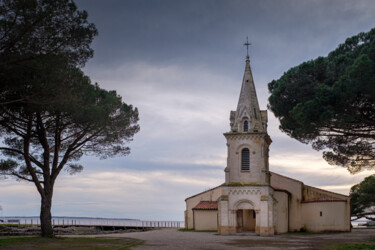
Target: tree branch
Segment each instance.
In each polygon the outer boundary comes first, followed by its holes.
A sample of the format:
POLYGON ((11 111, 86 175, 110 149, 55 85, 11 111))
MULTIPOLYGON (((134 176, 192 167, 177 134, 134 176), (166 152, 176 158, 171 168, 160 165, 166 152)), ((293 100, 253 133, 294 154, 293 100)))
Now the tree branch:
MULTIPOLYGON (((36 114, 37 118, 37 132, 38 138, 43 148, 43 158, 44 162, 43 163, 44 167, 43 168, 45 173, 48 173, 49 176, 49 159, 50 155, 49 146, 47 138, 47 133, 40 113, 38 113, 36 114)), ((47 181, 46 178, 45 181, 47 181)))
POLYGON ((24 140, 24 157, 26 165, 27 168, 37 189, 43 199, 45 196, 44 190, 32 166, 29 156, 29 150, 31 135, 32 127, 33 115, 29 114, 29 118, 27 126, 27 133, 24 140))
MULTIPOLYGON (((16 149, 10 148, 0 147, 0 150, 11 151, 20 155, 24 156, 24 152, 21 151, 16 149)), ((37 160, 31 155, 29 153, 29 157, 32 162, 42 169, 43 169, 43 164, 41 163, 37 160)))

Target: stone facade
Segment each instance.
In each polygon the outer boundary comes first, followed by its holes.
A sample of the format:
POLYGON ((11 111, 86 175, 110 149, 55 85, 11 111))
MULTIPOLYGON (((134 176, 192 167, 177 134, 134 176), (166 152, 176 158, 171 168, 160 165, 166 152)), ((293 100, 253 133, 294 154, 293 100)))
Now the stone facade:
POLYGON ((267 110, 260 110, 250 65, 249 57, 247 55, 244 75, 237 110, 230 112, 230 131, 224 134, 227 141, 228 156, 225 170, 225 183, 215 188, 193 196, 186 199, 185 224, 186 228, 203 230, 208 226, 211 230, 216 224, 219 234, 233 234, 245 231, 253 231, 261 236, 266 236, 304 229, 311 231, 350 231, 350 199, 346 196, 307 186, 301 182, 269 171, 269 147, 272 142, 267 132, 267 110), (198 204, 205 201, 218 203, 214 211, 212 205, 211 210, 194 210, 200 208, 198 204))

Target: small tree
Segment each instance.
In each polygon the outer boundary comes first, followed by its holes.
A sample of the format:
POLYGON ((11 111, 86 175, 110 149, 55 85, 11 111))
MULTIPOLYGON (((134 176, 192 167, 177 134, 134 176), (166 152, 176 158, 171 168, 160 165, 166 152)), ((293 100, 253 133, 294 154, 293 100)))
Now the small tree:
POLYGON ((323 152, 324 159, 329 163, 346 167, 352 174, 365 169, 375 169, 375 28, 367 33, 361 33, 356 36, 349 38, 335 50, 326 57, 321 57, 304 63, 287 71, 280 79, 272 81, 267 85, 271 94, 269 98, 269 107, 280 121, 280 129, 292 137, 304 143, 312 143, 313 148, 317 150, 329 149, 323 152))
POLYGON ((363 217, 367 219, 375 221, 375 174, 367 177, 360 183, 351 187, 350 193, 351 201, 351 214, 357 219, 363 217))

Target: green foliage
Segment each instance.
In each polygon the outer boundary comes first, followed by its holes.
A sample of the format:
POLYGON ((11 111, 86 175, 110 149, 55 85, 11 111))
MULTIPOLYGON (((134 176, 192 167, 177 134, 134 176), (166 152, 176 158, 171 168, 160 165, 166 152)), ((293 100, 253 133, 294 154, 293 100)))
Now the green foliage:
POLYGON ((60 95, 61 100, 66 97, 70 102, 39 104, 16 103, 0 106, 0 131, 4 136, 4 144, 8 147, 0 147, 2 154, 10 158, 0 161, 0 173, 7 175, 12 175, 24 180, 28 180, 33 182, 46 184, 47 180, 52 187, 58 174, 66 166, 70 173, 82 170, 82 166, 73 162, 79 160, 83 154, 96 155, 102 158, 111 157, 118 155, 127 155, 130 151, 129 147, 125 146, 125 143, 131 141, 134 134, 139 131, 138 120, 138 110, 130 105, 123 103, 121 97, 117 95, 115 91, 106 91, 97 85, 92 85, 88 77, 84 76, 80 70, 74 69, 74 72, 67 72, 73 77, 67 78, 66 84, 61 84, 62 91, 60 95))
POLYGON ((362 170, 375 168, 375 28, 367 33, 361 33, 356 36, 347 39, 345 43, 340 45, 326 57, 322 57, 306 62, 287 71, 280 79, 271 81, 268 85, 271 95, 269 99, 269 107, 280 121, 280 129, 292 137, 304 143, 312 143, 313 148, 317 150, 324 150, 323 157, 329 163, 346 167, 352 174, 362 170))
POLYGON ((72 0, 2 0, 0 4, 0 51, 2 64, 14 64, 20 61, 29 60, 36 58, 41 58, 47 55, 62 55, 68 58, 75 65, 83 65, 93 55, 93 51, 89 46, 93 38, 97 33, 95 26, 87 21, 87 11, 79 11, 72 0))
POLYGON ((77 162, 84 154, 97 156, 104 158, 129 154, 130 150, 126 145, 139 130, 138 121, 138 110, 132 106, 122 102, 121 97, 114 91, 108 91, 100 88, 98 84, 91 84, 89 77, 84 75, 80 68, 93 54, 90 44, 97 31, 94 25, 87 22, 87 11, 79 11, 72 0, 2 0, 0 5, 0 135, 5 140, 0 147, 0 153, 8 159, 0 159, 0 174, 14 177, 34 183, 41 197, 41 227, 43 236, 52 237, 53 233, 50 214, 54 184, 59 173, 64 169, 73 174, 82 170, 83 166, 77 162))
POLYGON ((362 249, 364 250, 375 249, 375 245, 363 244, 338 244, 340 245, 336 245, 324 248, 326 250, 347 250, 362 249))
POLYGON ((179 229, 178 230, 178 231, 183 232, 193 232, 196 230, 192 229, 181 228, 179 229))
POLYGON ((183 232, 209 232, 214 233, 212 232, 217 232, 217 230, 200 230, 190 229, 180 228, 182 229, 178 229, 178 231, 183 232))
POLYGON ((72 0, 1 0, 0 6, 0 105, 15 102, 46 102, 61 101, 55 99, 61 89, 48 87, 45 83, 55 76, 55 83, 61 82, 62 72, 61 67, 68 67, 83 66, 88 59, 92 57, 93 51, 90 47, 93 37, 98 34, 95 26, 87 21, 87 11, 79 11, 72 0))
POLYGON ((375 174, 365 178, 362 182, 356 185, 352 186, 350 191, 351 203, 351 210, 352 216, 361 217, 365 217, 371 220, 375 220, 371 215, 375 215, 375 174))
POLYGON ((5 238, 0 238, 0 248, 9 249, 67 249, 71 248, 76 249, 129 249, 132 247, 143 244, 145 242, 139 239, 125 238, 114 239, 94 238, 60 238, 56 237, 51 239, 38 237, 7 237, 5 238))

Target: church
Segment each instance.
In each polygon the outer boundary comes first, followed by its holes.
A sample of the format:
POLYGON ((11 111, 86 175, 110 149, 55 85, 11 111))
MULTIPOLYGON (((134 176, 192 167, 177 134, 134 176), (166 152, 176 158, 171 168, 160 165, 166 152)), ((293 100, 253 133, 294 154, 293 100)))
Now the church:
POLYGON ((247 54, 242 85, 236 111, 230 111, 230 131, 224 134, 227 141, 227 166, 225 170, 225 182, 221 185, 190 197, 186 198, 185 228, 197 230, 217 230, 220 235, 234 234, 242 232, 253 232, 261 236, 270 236, 290 232, 300 231, 317 232, 340 231, 350 231, 350 197, 306 185, 303 182, 269 171, 269 147, 272 141, 267 132, 267 110, 260 110, 257 97, 251 69, 249 55, 247 54))

